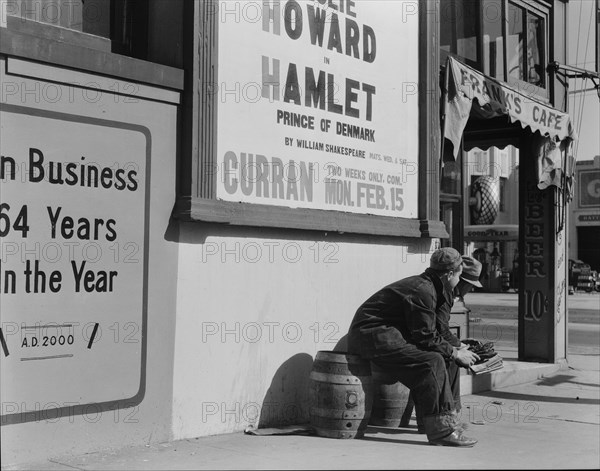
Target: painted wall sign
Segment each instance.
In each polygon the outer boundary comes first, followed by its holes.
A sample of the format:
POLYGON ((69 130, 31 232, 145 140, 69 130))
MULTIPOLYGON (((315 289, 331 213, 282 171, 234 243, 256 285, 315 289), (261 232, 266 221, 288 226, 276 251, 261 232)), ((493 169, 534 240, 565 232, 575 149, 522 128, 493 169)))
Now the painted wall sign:
POLYGON ((555 325, 554 329, 555 351, 556 356, 566 356, 567 335, 566 318, 567 270, 565 241, 566 237, 566 231, 562 230, 557 233, 555 238, 554 255, 555 264, 554 265, 554 276, 555 280, 554 295, 554 319, 555 325))
POLYGON ((469 225, 464 228, 465 239, 476 241, 487 241, 502 240, 509 241, 518 239, 518 225, 469 225))
POLYGON ((545 281, 549 274, 549 267, 548 263, 545 236, 545 219, 544 194, 537 191, 530 185, 528 189, 528 198, 525 205, 525 277, 529 279, 525 295, 525 321, 540 321, 547 311, 547 296, 545 292, 545 281), (539 280, 539 287, 534 283, 539 280))
POLYGON ((596 214, 587 214, 583 215, 578 215, 578 220, 582 222, 600 222, 600 215, 596 214))
POLYGON ((146 276, 147 225, 150 137, 146 128, 135 125, 1 104, 0 217, 1 254, 0 275, 2 346, 1 363, 2 425, 82 413, 91 414, 112 404, 134 405, 143 399, 145 348, 146 276), (99 380, 98 374, 111 371, 111 380, 99 380))
POLYGON ((219 173, 215 195, 222 200, 417 218, 418 85, 418 1, 386 1, 334 0, 304 1, 289 0, 257 2, 217 2, 213 14, 218 15, 218 85, 210 89, 217 95, 218 117, 216 153, 219 173))
POLYGON ((582 170, 578 172, 579 202, 579 206, 584 208, 593 207, 600 207, 600 171, 596 170, 582 170))
MULTIPOLYGON (((537 182, 535 177, 527 181, 525 190, 521 194, 523 203, 521 218, 522 223, 521 236, 523 251, 523 267, 521 272, 523 276, 520 287, 519 302, 519 321, 520 337, 519 358, 523 360, 544 359, 552 357, 553 353, 549 348, 548 336, 554 331, 555 316, 554 312, 555 306, 555 280, 553 270, 555 270, 553 261, 555 253, 553 242, 554 234, 549 218, 553 215, 551 211, 552 206, 551 193, 547 191, 540 191, 537 187, 537 182)), ((534 162, 530 161, 526 164, 533 168, 534 162)))

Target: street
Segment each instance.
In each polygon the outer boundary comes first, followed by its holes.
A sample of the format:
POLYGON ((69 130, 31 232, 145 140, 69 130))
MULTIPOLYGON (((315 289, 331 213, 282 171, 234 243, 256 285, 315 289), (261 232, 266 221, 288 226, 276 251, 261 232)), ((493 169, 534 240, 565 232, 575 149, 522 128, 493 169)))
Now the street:
MULTIPOLYGON (((493 341, 497 349, 513 352, 516 358, 518 341, 518 293, 510 293, 471 293, 466 296, 465 300, 467 307, 471 310, 470 317, 470 329, 469 336, 484 341, 493 341)), ((567 297, 568 318, 568 352, 573 353, 600 354, 600 293, 577 293, 567 297)))

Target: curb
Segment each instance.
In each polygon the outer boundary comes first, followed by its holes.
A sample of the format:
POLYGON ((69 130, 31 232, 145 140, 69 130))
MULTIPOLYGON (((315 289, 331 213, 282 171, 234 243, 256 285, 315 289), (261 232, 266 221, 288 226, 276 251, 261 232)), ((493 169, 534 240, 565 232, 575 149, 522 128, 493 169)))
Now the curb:
POLYGON ((504 360, 504 366, 502 369, 479 375, 465 374, 461 376, 461 396, 463 396, 531 382, 556 372, 563 368, 564 365, 557 363, 550 364, 546 363, 540 363, 504 360))

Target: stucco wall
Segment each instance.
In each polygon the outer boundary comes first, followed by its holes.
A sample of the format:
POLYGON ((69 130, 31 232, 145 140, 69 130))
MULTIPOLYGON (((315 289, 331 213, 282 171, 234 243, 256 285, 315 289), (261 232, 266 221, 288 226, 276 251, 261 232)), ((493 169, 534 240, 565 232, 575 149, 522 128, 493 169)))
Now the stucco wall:
MULTIPOLYGON (((68 163, 78 119, 127 123, 146 128, 149 146, 147 204, 129 209, 115 196, 114 205, 118 228, 146 207, 147 238, 140 242, 140 255, 147 251, 146 350, 142 368, 142 401, 134 407, 100 410, 95 406, 75 415, 66 410, 48 413, 68 388, 115 389, 130 378, 118 360, 108 364, 90 358, 86 367, 94 379, 68 382, 59 373, 47 381, 33 374, 22 379, 6 378, 11 394, 34 389, 49 401, 34 405, 2 400, 2 415, 13 414, 13 420, 1 424, 3 466, 67 455, 240 430, 250 423, 262 426, 306 421, 308 376, 316 351, 344 348, 341 343, 356 307, 378 288, 399 278, 423 271, 432 248, 432 240, 375 237, 178 222, 171 218, 176 195, 177 92, 132 84, 88 73, 26 61, 2 58, 3 103, 71 118, 53 120, 60 123, 61 142, 52 148, 44 144, 55 138, 39 123, 25 141, 11 139, 11 145, 25 152, 41 138, 47 158, 68 163), (14 420, 14 414, 22 414, 26 420, 14 420)), ((63 305, 48 320, 55 321, 64 314, 71 320, 78 314, 71 305, 72 294, 54 297, 53 306, 63 305)), ((117 341, 111 325, 98 318, 103 334, 97 345, 122 342, 129 331, 122 325, 117 341)), ((93 217, 97 211, 86 189, 80 189, 82 200, 68 203, 93 217)), ((15 335, 9 339, 11 361, 24 350, 15 335)), ((116 302, 141 282, 117 285, 116 302)), ((131 159, 126 140, 123 155, 110 155, 116 163, 131 159)), ((48 222, 46 217, 35 221, 38 235, 48 222)), ((53 186, 47 204, 57 205, 51 198, 62 193, 53 186)), ((103 144, 91 150, 82 139, 84 149, 101 153, 103 144)), ((64 243, 60 235, 52 238, 53 243, 64 243)), ((100 298, 89 297, 90 308, 100 298)), ((86 293, 77 293, 85 301, 86 293)), ((130 375, 140 375, 139 368, 130 375)))
POLYGON ((180 227, 178 298, 173 387, 173 433, 175 439, 243 430, 249 423, 261 426, 306 422, 308 418, 307 395, 309 374, 315 354, 320 350, 333 350, 346 333, 356 308, 377 289, 402 277, 421 272, 428 263, 431 240, 387 239, 292 231, 270 230, 184 223, 180 227))
MULTIPOLYGON (((57 374, 43 380, 41 375, 26 375, 25 380, 2 377, 12 396, 19 397, 19 391, 37 390, 45 400, 33 405, 2 397, 2 414, 34 412, 24 423, 1 423, 2 465, 7 465, 136 444, 164 441, 170 439, 173 353, 178 247, 169 237, 169 220, 175 199, 177 105, 171 101, 179 95, 151 87, 136 86, 134 95, 116 95, 111 91, 127 89, 125 82, 34 63, 19 63, 19 70, 30 75, 10 75, 16 63, 8 67, 9 73, 5 73, 5 58, 1 57, 0 67, 2 71, 3 103, 69 115, 76 121, 52 120, 53 125, 59 121, 61 146, 44 148, 47 158, 71 160, 76 122, 90 118, 140 125, 146 128, 150 152, 150 163, 143 176, 150 178, 147 212, 147 240, 136 240, 139 256, 147 249, 149 255, 145 268, 147 272, 147 356, 134 372, 123 371, 116 362, 106 366, 92 356, 97 348, 110 348, 125 340, 132 327, 117 323, 116 331, 101 315, 96 319, 102 332, 93 348, 88 351, 84 346, 70 359, 17 362, 17 367, 58 368, 57 374), (144 399, 136 407, 101 411, 96 407, 90 407, 85 414, 71 415, 66 410, 46 413, 40 411, 52 408, 51 401, 62 402, 66 391, 78 388, 85 389, 92 396, 95 389, 101 390, 110 385, 116 395, 128 393, 118 387, 127 382, 129 375, 139 376, 145 370, 145 378, 140 387, 144 399), (94 378, 86 384, 64 383, 72 361, 87 362, 85 368, 94 378), (68 82, 87 85, 92 88, 83 89, 68 82)), ((66 286, 55 299, 59 307, 52 313, 53 304, 39 314, 40 321, 57 321, 67 318, 72 321, 85 318, 86 313, 72 308, 71 297, 66 286)), ((127 215, 135 216, 134 211, 144 211, 144 207, 123 208, 119 193, 99 190, 114 196, 117 238, 115 242, 122 251, 126 249, 119 229, 126 224, 127 215)), ((49 139, 43 126, 32 126, 25 142, 12 142, 13 147, 37 146, 49 139)), ((67 204, 92 218, 98 210, 87 199, 91 190, 80 188, 81 202, 75 198, 67 204)), ((118 283, 127 267, 120 261, 105 261, 119 271, 114 296, 127 296, 128 290, 136 289, 141 280, 135 280, 135 286, 118 283)), ((10 356, 3 356, 4 362, 26 355, 24 347, 19 348, 20 334, 7 339, 10 356)), ((122 154, 109 156, 113 162, 130 162, 135 148, 124 143, 122 154)), ((4 311, 11 294, 2 293, 2 327, 9 316, 19 315, 20 311, 4 311)), ((97 294, 76 293, 92 308, 107 293, 97 294)), ((32 233, 41 234, 47 218, 31 218, 32 233)), ((35 200, 35 206, 53 204, 52 198, 61 191, 51 188, 46 201, 35 200)), ((134 345, 136 355, 140 354, 142 325, 134 325, 138 336, 134 345)), ((14 184, 19 181, 2 181, 2 196, 14 184)), ((90 154, 103 152, 101 148, 86 148, 90 154)), ((51 243, 62 245, 64 240, 58 235, 51 243)), ((10 144, 3 141, 3 156, 10 144)), ((134 304, 141 309, 143 302, 140 298, 134 304)), ((26 196, 18 189, 15 198, 26 196)), ((10 320, 10 328, 20 323, 10 320)), ((76 334, 74 347, 81 341, 76 334)), ((18 289, 17 296, 28 296, 18 289)), ((143 258, 135 258, 136 263, 141 263, 143 258)), ((3 126, 7 115, 2 114, 3 126)), ((84 404, 88 397, 80 397, 84 404)), ((31 202, 30 213, 35 209, 31 202)))

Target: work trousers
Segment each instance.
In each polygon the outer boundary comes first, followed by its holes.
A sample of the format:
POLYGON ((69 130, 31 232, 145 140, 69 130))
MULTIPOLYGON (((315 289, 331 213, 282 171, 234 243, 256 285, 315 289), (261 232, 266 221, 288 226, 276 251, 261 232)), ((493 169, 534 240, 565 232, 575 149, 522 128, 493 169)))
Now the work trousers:
POLYGON ((409 344, 395 351, 373 357, 371 361, 410 389, 416 412, 417 420, 423 424, 429 439, 441 438, 452 433, 457 422, 457 413, 460 409, 460 377, 459 368, 452 359, 445 360, 440 353, 420 350, 413 345, 409 344))

